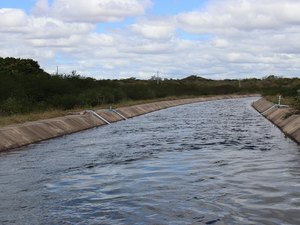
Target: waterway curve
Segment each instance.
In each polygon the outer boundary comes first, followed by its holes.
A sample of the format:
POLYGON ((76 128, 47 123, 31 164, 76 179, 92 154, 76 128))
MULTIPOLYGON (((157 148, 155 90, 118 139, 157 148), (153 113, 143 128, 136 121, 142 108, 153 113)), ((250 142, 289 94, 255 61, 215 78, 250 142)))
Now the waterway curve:
POLYGON ((233 98, 239 98, 253 96, 258 96, 256 95, 222 95, 218 96, 210 96, 180 99, 161 101, 130 106, 118 108, 117 110, 105 109, 93 111, 91 110, 86 110, 82 112, 72 113, 66 116, 24 123, 20 124, 16 124, 0 128, 0 152, 24 146, 41 141, 50 139, 85 130, 119 121, 125 118, 130 118, 163 109, 180 105, 213 100, 233 98))
POLYGON ((6 224, 300 224, 300 200, 300 152, 299 146, 285 137, 276 127, 257 113, 251 106, 252 98, 198 103, 181 106, 151 113, 140 117, 56 139, 43 142, 26 147, 21 150, 1 153, 0 162, 0 224, 6 224))

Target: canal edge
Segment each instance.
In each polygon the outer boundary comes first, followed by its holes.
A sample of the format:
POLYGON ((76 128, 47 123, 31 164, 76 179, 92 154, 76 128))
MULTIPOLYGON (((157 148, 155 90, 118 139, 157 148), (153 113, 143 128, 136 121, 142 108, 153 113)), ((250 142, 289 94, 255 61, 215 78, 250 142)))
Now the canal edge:
POLYGON ((264 98, 260 98, 260 99, 252 103, 252 107, 263 116, 271 122, 281 130, 285 135, 293 140, 298 144, 300 144, 300 115, 293 114, 293 109, 289 107, 278 107, 278 105, 273 103, 269 101, 264 98))
POLYGON ((22 123, 22 124, 11 125, 1 128, 0 129, 0 152, 6 151, 25 146, 42 141, 82 131, 116 122, 129 118, 131 118, 152 112, 172 107, 181 105, 208 101, 229 99, 251 97, 257 97, 260 95, 223 95, 221 96, 205 97, 171 100, 149 103, 117 108, 119 109, 104 109, 92 111, 88 110, 70 115, 48 119, 22 123))

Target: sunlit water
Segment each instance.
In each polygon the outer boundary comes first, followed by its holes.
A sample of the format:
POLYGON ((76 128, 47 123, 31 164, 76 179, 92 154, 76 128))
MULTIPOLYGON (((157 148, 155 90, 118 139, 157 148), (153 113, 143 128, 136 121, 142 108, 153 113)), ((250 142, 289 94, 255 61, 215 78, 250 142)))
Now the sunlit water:
POLYGON ((33 145, 20 149, 0 154, 0 224, 156 224, 295 224, 300 224, 300 147, 292 141, 286 138, 277 128, 251 108, 250 104, 255 98, 227 100, 199 103, 171 108, 120 122, 33 145))

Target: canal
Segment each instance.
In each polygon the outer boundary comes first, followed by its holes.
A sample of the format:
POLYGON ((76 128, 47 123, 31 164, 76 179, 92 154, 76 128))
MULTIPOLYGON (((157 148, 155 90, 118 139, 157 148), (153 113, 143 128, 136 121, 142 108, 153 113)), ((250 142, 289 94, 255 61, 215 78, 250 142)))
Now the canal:
POLYGON ((251 102, 258 98, 239 99, 204 102, 180 106, 159 111, 124 121, 32 145, 0 154, 0 224, 130 224, 248 224, 300 224, 300 147, 281 133, 276 127, 256 112, 251 106, 251 102))

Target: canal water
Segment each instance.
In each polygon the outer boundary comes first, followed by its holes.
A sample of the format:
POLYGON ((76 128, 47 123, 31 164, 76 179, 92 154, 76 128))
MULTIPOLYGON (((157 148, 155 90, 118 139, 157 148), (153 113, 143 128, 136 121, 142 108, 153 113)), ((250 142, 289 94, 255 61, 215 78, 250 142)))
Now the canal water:
POLYGON ((114 225, 123 224, 239 224, 300 224, 300 147, 292 141, 286 138, 277 128, 251 108, 250 104, 255 98, 213 101, 180 106, 152 113, 106 126, 31 145, 27 147, 0 154, 0 224, 110 224, 114 225))

